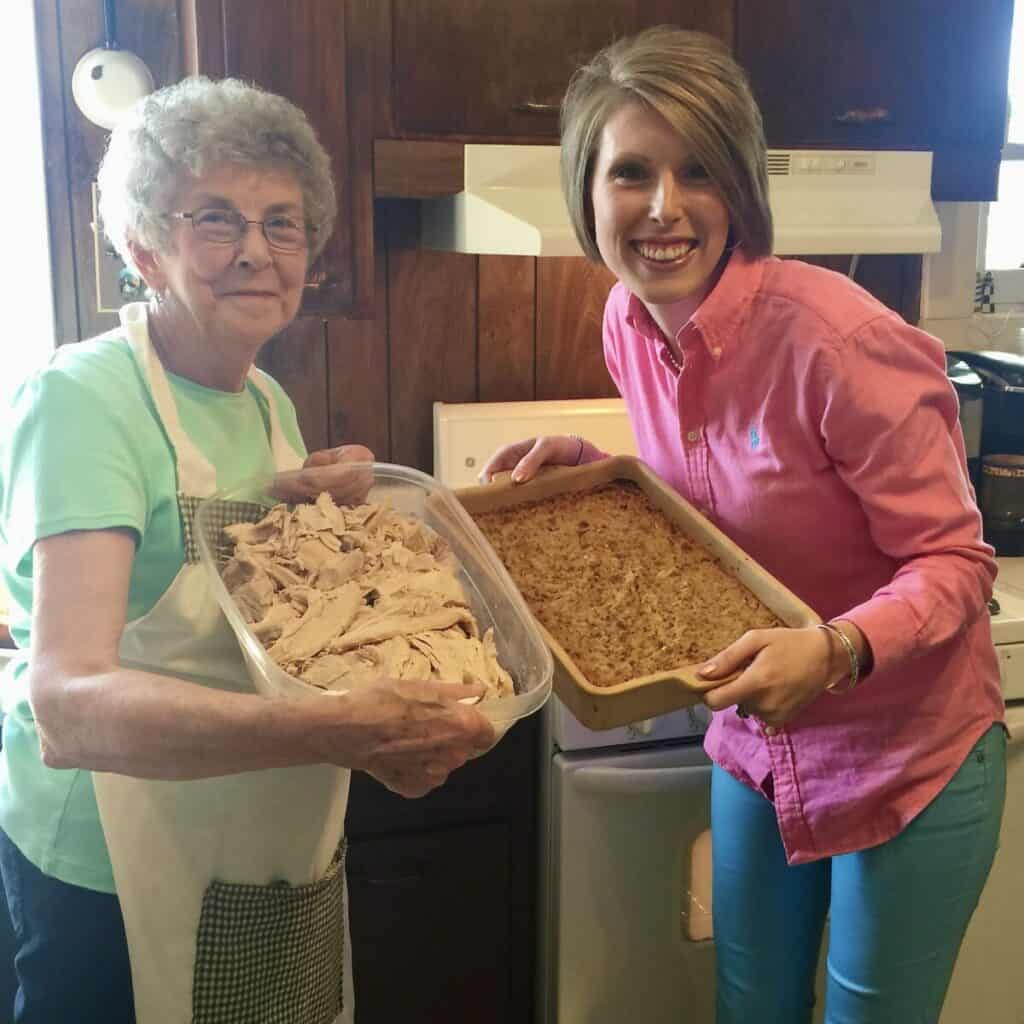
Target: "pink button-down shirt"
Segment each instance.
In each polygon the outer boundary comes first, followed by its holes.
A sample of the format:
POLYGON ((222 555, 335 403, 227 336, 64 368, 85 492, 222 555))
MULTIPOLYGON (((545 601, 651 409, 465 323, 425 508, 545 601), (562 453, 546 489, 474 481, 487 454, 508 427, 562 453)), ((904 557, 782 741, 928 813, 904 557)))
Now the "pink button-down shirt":
POLYGON ((742 720, 730 709, 715 715, 704 745, 710 757, 733 776, 772 797, 789 863, 800 863, 876 845, 898 834, 944 787, 979 737, 1004 714, 986 604, 996 572, 992 549, 981 540, 980 518, 969 486, 955 393, 946 377, 942 346, 839 274, 796 261, 747 260, 736 252, 710 295, 676 336, 684 357, 680 375, 669 361, 663 336, 642 303, 618 283, 608 297, 604 322, 605 359, 629 411, 641 458, 748 553, 823 617, 854 621, 871 644, 875 669, 848 695, 823 694, 771 737, 755 719, 742 720))

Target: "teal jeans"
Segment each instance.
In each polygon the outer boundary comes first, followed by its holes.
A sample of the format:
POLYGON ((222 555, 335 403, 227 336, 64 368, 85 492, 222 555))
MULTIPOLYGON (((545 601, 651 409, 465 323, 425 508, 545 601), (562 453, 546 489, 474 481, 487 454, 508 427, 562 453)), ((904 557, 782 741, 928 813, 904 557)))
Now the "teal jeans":
POLYGON ((712 777, 713 905, 717 968, 717 1024, 810 1024, 814 1005, 814 982, 826 914, 830 915, 825 1024, 937 1024, 961 941, 986 881, 996 851, 1006 789, 1006 733, 996 724, 979 740, 943 791, 902 833, 880 846, 799 866, 787 866, 771 802, 715 766, 712 777))

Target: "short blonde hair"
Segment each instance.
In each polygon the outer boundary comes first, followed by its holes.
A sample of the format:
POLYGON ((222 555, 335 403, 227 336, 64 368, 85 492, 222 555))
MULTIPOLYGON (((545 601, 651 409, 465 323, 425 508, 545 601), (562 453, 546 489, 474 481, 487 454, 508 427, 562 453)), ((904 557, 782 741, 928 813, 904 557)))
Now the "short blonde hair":
POLYGON ((130 263, 129 240, 151 251, 166 251, 171 239, 167 205, 187 176, 200 177, 213 165, 224 162, 293 173, 301 188, 309 238, 310 263, 321 252, 333 229, 336 212, 336 196, 330 160, 303 111, 283 97, 236 79, 213 80, 195 75, 142 97, 112 132, 98 174, 99 208, 104 230, 126 263, 130 263))
POLYGON ((731 240, 752 257, 771 255, 774 230, 769 206, 765 143, 762 118, 743 71, 720 41, 703 33, 662 25, 613 43, 574 73, 561 107, 561 174, 563 191, 577 238, 589 260, 602 262, 596 241, 591 189, 594 165, 607 119, 626 102, 640 102, 657 112, 679 133, 721 193, 729 213, 731 240))

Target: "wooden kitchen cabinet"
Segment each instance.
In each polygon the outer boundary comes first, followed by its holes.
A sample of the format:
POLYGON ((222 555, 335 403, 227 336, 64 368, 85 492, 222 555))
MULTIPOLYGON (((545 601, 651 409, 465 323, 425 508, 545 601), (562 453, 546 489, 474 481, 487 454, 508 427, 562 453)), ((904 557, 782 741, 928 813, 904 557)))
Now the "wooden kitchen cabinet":
POLYGON ((217 77, 232 76, 251 81, 292 100, 306 113, 332 159, 339 209, 332 237, 309 275, 301 312, 308 314, 371 315, 373 278, 372 181, 372 113, 359 88, 369 88, 368 55, 355 46, 348 52, 349 17, 360 5, 328 0, 181 0, 185 70, 217 77))
POLYGON ((938 200, 993 200, 1005 124, 1009 42, 1014 0, 863 0, 857 3, 822 3, 818 0, 736 0, 736 55, 750 75, 752 87, 763 113, 770 148, 801 147, 932 150, 935 154, 932 195, 938 200))
POLYGON ((416 801, 400 798, 363 773, 353 773, 346 827, 349 842, 347 860, 357 1024, 395 1024, 404 1020, 442 1021, 446 1024, 529 1024, 533 1019, 533 997, 536 967, 537 805, 539 762, 539 715, 517 723, 491 752, 457 770, 443 787, 416 801))
POLYGON ((390 9, 392 48, 392 124, 396 136, 434 135, 556 137, 558 133, 558 106, 572 70, 608 42, 652 25, 667 23, 704 30, 732 43, 732 6, 715 0, 520 0, 516 4, 485 0, 391 0, 390 9))
POLYGON ((351 841, 346 858, 358 1024, 394 1024, 406 1021, 434 1021, 449 1024, 519 1024, 530 1019, 514 993, 511 966, 513 959, 507 825, 491 824, 447 830, 351 841))

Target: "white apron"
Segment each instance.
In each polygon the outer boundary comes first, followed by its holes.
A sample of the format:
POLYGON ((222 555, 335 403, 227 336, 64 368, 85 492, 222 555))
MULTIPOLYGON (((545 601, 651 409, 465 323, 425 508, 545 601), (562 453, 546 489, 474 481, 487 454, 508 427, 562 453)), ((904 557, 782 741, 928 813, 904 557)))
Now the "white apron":
MULTIPOLYGON (((154 781, 94 772, 95 791, 127 934, 138 1024, 349 1024, 354 1020, 342 840, 350 772, 330 766, 315 765, 250 772, 193 781, 154 781)), ((209 589, 192 540, 191 516, 198 501, 217 490, 216 471, 183 431, 167 378, 148 336, 144 303, 124 307, 122 323, 176 456, 179 500, 186 540, 186 563, 149 614, 126 625, 120 648, 121 663, 190 679, 215 688, 255 693, 237 642, 209 589)), ((268 399, 275 469, 293 469, 302 462, 284 438, 270 390, 255 370, 249 377, 268 399)))

